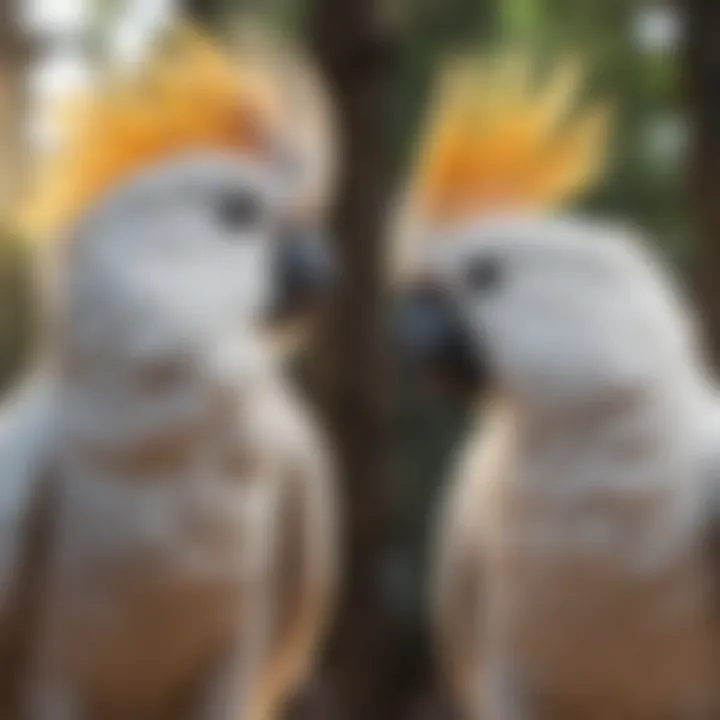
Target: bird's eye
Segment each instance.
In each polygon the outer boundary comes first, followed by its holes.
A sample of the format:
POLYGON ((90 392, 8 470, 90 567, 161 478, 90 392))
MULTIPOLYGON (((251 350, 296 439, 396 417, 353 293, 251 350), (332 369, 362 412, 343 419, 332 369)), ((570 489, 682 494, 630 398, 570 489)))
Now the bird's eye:
POLYGON ((143 392, 155 395, 163 395, 178 389, 188 382, 188 378, 191 377, 191 367, 184 359, 176 358, 161 358, 145 361, 138 370, 138 379, 143 392))
POLYGON ((499 286, 502 280, 503 273, 501 264, 497 258, 483 258, 469 261, 463 271, 464 284, 467 289, 476 294, 486 294, 495 291, 499 286))
POLYGON ((226 195, 220 201, 217 208, 219 220, 227 230, 236 231, 251 229, 259 224, 263 215, 263 209, 261 201, 256 195, 246 192, 235 192, 226 195))

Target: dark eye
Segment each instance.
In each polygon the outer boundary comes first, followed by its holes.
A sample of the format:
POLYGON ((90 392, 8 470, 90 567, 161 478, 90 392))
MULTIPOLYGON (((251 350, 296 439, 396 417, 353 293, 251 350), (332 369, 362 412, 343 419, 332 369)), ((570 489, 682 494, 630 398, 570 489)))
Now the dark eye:
POLYGON ((189 365, 185 361, 178 358, 172 359, 161 359, 147 362, 141 371, 141 381, 144 391, 156 394, 163 393, 181 387, 187 381, 191 374, 189 365))
POLYGON ((497 258, 470 259, 463 272, 464 284, 468 290, 474 293, 485 294, 495 291, 499 286, 502 280, 503 273, 501 264, 497 258))
POLYGON ((217 210, 219 219, 225 228, 232 231, 237 231, 252 228, 258 225, 262 219, 263 211, 262 203, 256 195, 245 192, 236 192, 227 195, 220 200, 217 210))

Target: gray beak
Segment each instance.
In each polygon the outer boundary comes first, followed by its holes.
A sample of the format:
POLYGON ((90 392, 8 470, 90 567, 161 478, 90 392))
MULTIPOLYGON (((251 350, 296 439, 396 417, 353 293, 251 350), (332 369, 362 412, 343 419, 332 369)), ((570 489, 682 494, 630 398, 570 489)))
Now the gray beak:
POLYGON ((452 301, 441 288, 431 283, 423 283, 404 289, 398 300, 396 309, 395 332, 401 365, 407 370, 429 375, 441 381, 443 385, 462 392, 475 392, 484 385, 487 374, 483 361, 463 320, 452 301))
POLYGON ((270 313, 272 322, 284 322, 298 319, 316 309, 330 294, 336 285, 338 274, 336 263, 331 249, 325 239, 317 233, 293 230, 285 232, 280 242, 275 262, 275 296, 270 313))

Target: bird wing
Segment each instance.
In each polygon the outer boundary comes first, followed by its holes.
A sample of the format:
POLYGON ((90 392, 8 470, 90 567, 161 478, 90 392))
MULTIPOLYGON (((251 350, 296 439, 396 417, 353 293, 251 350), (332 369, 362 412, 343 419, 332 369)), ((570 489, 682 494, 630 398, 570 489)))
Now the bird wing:
POLYGON ((338 543, 337 510, 331 465, 328 453, 312 422, 295 401, 285 398, 278 406, 275 427, 282 473, 278 506, 278 535, 275 539, 273 578, 273 618, 268 660, 260 694, 262 711, 257 715, 264 720, 276 716, 282 705, 309 676, 330 615, 338 583, 338 543))

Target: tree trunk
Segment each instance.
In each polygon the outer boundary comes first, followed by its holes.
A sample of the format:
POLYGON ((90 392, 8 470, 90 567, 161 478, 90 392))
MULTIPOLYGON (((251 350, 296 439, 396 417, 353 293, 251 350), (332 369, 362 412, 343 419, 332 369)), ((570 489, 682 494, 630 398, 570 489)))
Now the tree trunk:
POLYGON ((686 76, 691 112, 691 145, 690 169, 693 216, 697 224, 697 241, 695 255, 695 290, 706 324, 709 351, 714 362, 720 364, 720 283, 718 279, 720 271, 720 4, 715 0, 686 0, 679 7, 686 23, 686 76))
POLYGON ((387 541, 394 524, 390 462, 389 372, 386 339, 387 310, 384 306, 386 226, 395 177, 389 140, 389 117, 397 73, 398 36, 379 18, 385 0, 315 0, 311 6, 310 29, 313 46, 335 105, 339 135, 339 177, 331 228, 342 269, 342 281, 338 296, 324 326, 314 364, 323 410, 336 454, 344 504, 343 571, 342 597, 326 664, 325 687, 329 687, 334 718, 345 720, 376 720, 401 718, 402 690, 401 674, 406 664, 405 649, 389 599, 393 577, 387 541))
POLYGON ((29 44, 20 24, 20 13, 21 3, 16 0, 0 0, 0 198, 0 217, 6 217, 6 213, 12 208, 24 179, 27 160, 26 125, 27 94, 26 89, 26 71, 29 58, 29 44))

